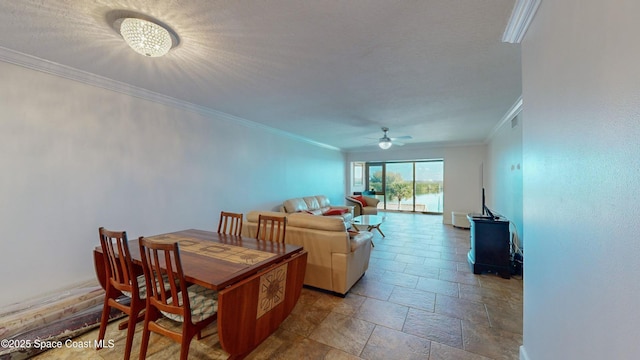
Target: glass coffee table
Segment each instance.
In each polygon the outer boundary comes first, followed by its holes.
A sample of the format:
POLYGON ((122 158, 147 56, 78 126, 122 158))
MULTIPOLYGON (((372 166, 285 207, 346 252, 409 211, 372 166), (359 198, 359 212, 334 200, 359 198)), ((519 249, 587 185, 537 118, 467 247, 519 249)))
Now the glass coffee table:
POLYGON ((375 229, 384 237, 385 237, 384 233, 381 231, 380 226, 384 221, 386 217, 375 215, 361 215, 361 216, 354 217, 352 221, 352 225, 357 231, 361 231, 358 226, 366 227, 367 231, 371 231, 371 230, 375 229))

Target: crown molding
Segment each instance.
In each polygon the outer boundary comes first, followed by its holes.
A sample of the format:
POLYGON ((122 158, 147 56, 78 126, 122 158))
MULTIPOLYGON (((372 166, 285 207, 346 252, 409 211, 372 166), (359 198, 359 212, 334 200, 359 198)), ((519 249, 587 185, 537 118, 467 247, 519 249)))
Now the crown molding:
POLYGON ((521 95, 512 106, 505 114, 502 118, 493 128, 490 133, 485 140, 485 143, 489 143, 498 130, 506 123, 516 117, 522 110, 523 104, 523 100, 521 95))
POLYGON ((520 43, 524 36, 542 0, 517 0, 506 28, 503 35, 502 40, 503 42, 514 43, 520 43))
POLYGON ((56 76, 93 86, 154 102, 171 107, 196 113, 207 117, 220 119, 264 131, 335 151, 342 151, 341 149, 284 131, 255 122, 206 107, 198 105, 135 86, 61 64, 39 58, 0 46, 0 61, 8 63, 56 76))

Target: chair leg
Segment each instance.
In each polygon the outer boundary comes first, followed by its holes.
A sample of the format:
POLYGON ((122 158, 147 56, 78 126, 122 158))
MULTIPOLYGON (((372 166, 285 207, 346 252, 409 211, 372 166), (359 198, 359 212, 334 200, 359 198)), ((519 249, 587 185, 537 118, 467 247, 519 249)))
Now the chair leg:
POLYGON ((103 310, 101 317, 100 327, 99 331, 98 340, 98 345, 96 348, 97 350, 102 348, 101 344, 104 339, 110 311, 110 307, 108 303, 109 300, 108 291, 105 295, 103 310))
POLYGON ((186 335, 183 331, 183 335, 181 340, 181 344, 180 359, 183 360, 188 360, 189 347, 192 339, 193 335, 186 335))
POLYGON ((149 321, 151 321, 150 317, 152 312, 147 309, 144 322, 143 334, 142 335, 141 345, 139 357, 140 360, 144 360, 146 358, 146 354, 148 346, 150 334, 149 325, 149 321))
POLYGON ((137 316, 134 316, 133 310, 132 308, 132 313, 129 317, 129 322, 128 322, 126 342, 125 349, 124 358, 125 360, 129 360, 132 347, 133 340, 135 332, 135 329, 137 321, 137 316))

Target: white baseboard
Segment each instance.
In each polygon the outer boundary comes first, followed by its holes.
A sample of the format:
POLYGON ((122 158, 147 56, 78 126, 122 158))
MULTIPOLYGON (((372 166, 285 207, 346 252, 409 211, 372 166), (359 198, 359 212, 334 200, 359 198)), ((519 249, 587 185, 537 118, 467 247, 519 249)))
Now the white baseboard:
POLYGON ((524 345, 521 345, 519 349, 519 359, 522 360, 529 360, 529 358, 524 347, 524 345))

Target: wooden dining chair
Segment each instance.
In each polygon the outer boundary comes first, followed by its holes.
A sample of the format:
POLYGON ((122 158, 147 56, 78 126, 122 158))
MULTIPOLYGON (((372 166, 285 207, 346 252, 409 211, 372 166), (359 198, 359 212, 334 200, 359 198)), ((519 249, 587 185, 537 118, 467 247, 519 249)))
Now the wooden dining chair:
MULTIPOLYGON (((136 323, 142 319, 141 312, 145 307, 145 300, 146 288, 144 275, 137 275, 134 270, 128 245, 127 235, 125 231, 112 231, 99 227, 100 242, 104 258, 106 274, 106 290, 98 338, 98 344, 100 345, 104 339, 111 308, 116 308, 128 315, 126 343, 124 354, 124 359, 129 359, 135 330, 136 323), (117 299, 123 294, 130 298, 130 302, 118 302, 117 299)), ((124 323, 119 326, 120 330, 124 329, 124 323)), ((98 345, 97 350, 102 347, 98 345)))
POLYGON ((147 298, 143 334, 140 353, 140 359, 145 359, 151 331, 168 337, 174 341, 181 344, 180 359, 186 360, 188 358, 189 346, 194 335, 200 335, 201 330, 216 320, 218 305, 217 299, 218 293, 198 285, 187 286, 182 267, 178 243, 165 243, 155 242, 139 237, 139 244, 147 290, 147 298), (178 332, 164 326, 157 321, 163 317, 182 323, 182 330, 178 332), (169 286, 159 279, 164 276, 169 286))
POLYGON ((243 214, 239 213, 236 213, 221 211, 217 232, 223 234, 229 234, 237 236, 241 235, 242 226, 243 218, 243 214))
POLYGON ((276 216, 259 214, 258 227, 256 237, 259 240, 267 240, 273 242, 285 244, 286 225, 287 221, 286 217, 282 216, 276 216))

